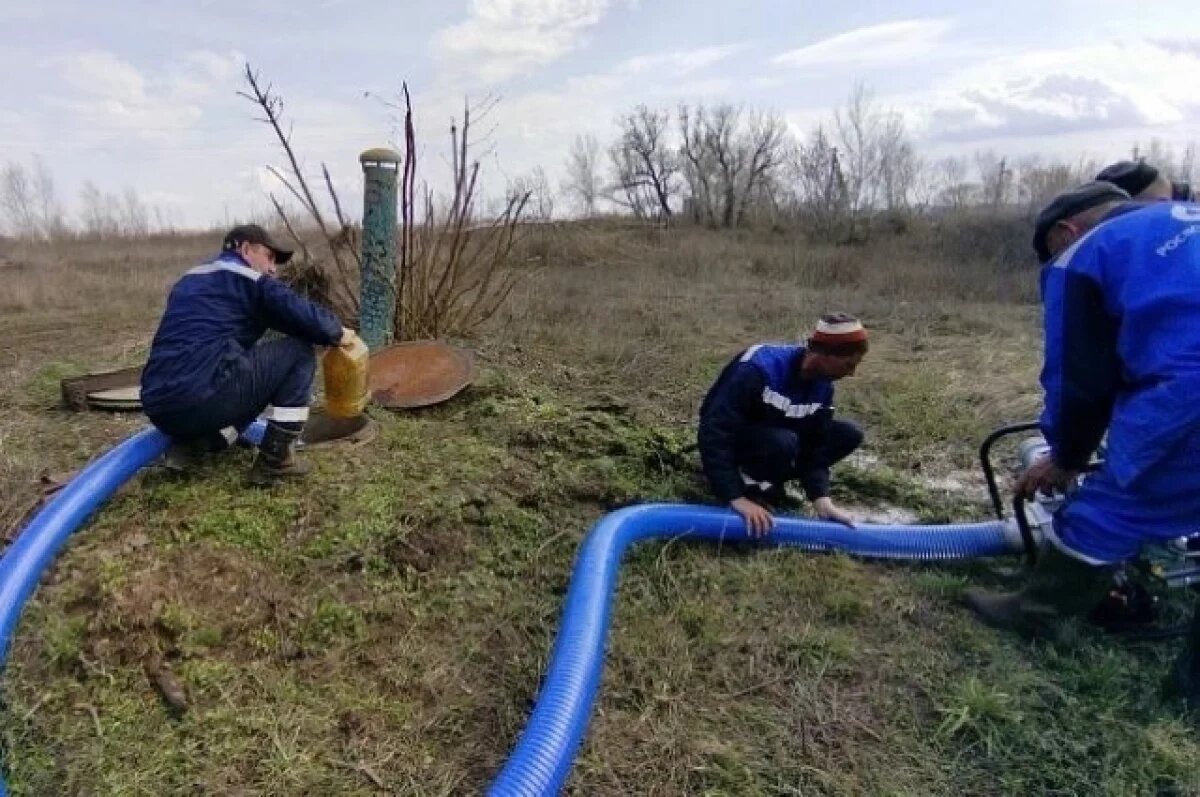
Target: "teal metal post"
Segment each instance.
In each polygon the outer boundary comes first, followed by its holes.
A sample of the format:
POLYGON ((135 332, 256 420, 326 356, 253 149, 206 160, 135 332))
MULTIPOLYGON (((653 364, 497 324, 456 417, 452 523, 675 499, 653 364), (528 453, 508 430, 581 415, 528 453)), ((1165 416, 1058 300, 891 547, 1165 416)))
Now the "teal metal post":
POLYGON ((388 148, 374 148, 361 153, 360 160, 364 174, 364 197, 359 335, 371 351, 386 345, 391 340, 395 306, 396 276, 397 179, 402 156, 388 148))

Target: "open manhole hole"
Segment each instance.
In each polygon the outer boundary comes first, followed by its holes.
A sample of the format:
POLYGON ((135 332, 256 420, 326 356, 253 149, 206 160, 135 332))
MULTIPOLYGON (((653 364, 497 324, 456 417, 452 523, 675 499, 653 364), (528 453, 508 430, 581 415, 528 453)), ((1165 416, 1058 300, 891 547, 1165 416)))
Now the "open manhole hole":
POLYGON ((350 418, 340 418, 329 415, 322 410, 317 409, 312 412, 300 438, 301 445, 308 448, 339 444, 357 447, 375 439, 378 433, 377 425, 365 414, 350 418))

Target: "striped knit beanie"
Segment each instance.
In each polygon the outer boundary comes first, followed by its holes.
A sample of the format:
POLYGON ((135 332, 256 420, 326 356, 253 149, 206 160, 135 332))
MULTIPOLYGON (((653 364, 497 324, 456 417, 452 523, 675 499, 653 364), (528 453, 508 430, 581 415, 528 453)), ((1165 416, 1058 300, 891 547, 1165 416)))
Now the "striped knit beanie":
POLYGON ((843 346, 857 344, 867 341, 867 333, 860 320, 845 313, 835 313, 822 316, 818 321, 815 330, 809 338, 811 342, 835 346, 843 346))

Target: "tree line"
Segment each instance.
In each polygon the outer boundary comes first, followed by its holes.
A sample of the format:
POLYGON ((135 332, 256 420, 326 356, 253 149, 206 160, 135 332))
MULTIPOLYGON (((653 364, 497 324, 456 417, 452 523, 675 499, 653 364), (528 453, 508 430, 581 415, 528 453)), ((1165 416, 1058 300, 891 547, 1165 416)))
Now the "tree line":
POLYGON ((148 205, 132 187, 118 193, 104 192, 90 180, 85 182, 80 192, 78 213, 68 214, 59 198, 53 177, 43 160, 35 154, 28 165, 10 160, 0 170, 0 234, 26 240, 50 240, 80 236, 101 239, 174 231, 176 225, 162 209, 148 205))
MULTIPOLYGON (((932 160, 919 153, 902 114, 879 103, 861 83, 853 88, 844 105, 800 137, 777 112, 732 104, 681 104, 674 108, 640 105, 616 117, 612 139, 603 143, 595 134, 579 135, 572 141, 557 192, 543 168, 508 181, 504 201, 495 196, 493 204, 505 208, 515 196, 525 197, 523 219, 550 219, 555 215, 556 197, 566 198, 575 216, 592 217, 605 212, 668 224, 684 221, 721 229, 754 225, 801 230, 815 239, 839 242, 862 241, 882 226, 903 226, 913 219, 993 207, 1030 215, 1058 191, 1090 179, 1108 162, 1082 157, 1069 162, 1032 155, 1011 158, 990 150, 932 160)), ((177 228, 161 208, 151 207, 130 187, 119 193, 105 192, 89 181, 82 186, 76 213, 66 214, 46 164, 36 155, 28 165, 9 161, 0 172, 0 234, 37 241, 76 235, 99 238, 143 235, 177 228)), ((1192 181, 1197 169, 1194 143, 1178 151, 1156 139, 1109 158, 1145 159, 1176 179, 1192 181)))
MULTIPOLYGON (((865 86, 856 86, 844 105, 798 140, 780 114, 726 103, 711 106, 682 104, 673 110, 640 105, 615 119, 616 134, 605 146, 595 135, 577 135, 570 147, 561 188, 581 216, 591 217, 606 209, 668 224, 681 220, 713 227, 734 228, 753 223, 800 227, 816 238, 841 241, 863 240, 879 222, 902 223, 908 218, 986 207, 1032 212, 1063 188, 1091 179, 1107 163, 1084 157, 1069 163, 1032 155, 1012 159, 991 150, 933 160, 920 156, 901 113, 880 105, 865 86)), ((1177 179, 1190 180, 1195 170, 1195 145, 1178 152, 1157 140, 1112 158, 1144 158, 1177 179)))

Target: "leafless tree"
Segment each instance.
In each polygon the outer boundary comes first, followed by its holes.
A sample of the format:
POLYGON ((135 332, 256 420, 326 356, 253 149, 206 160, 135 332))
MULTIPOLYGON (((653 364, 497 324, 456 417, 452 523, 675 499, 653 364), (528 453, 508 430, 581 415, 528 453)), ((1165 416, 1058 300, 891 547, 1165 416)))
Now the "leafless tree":
POLYGON ((744 223, 751 205, 767 194, 786 158, 788 135, 785 123, 776 115, 754 112, 747 117, 742 108, 723 103, 713 108, 681 106, 679 113, 680 144, 679 152, 683 175, 689 187, 689 205, 694 221, 731 228, 744 223))
POLYGON ((703 106, 692 109, 685 104, 680 107, 678 116, 681 139, 679 150, 682 175, 688 187, 687 207, 693 222, 715 226, 717 217, 714 177, 715 165, 708 142, 710 124, 706 118, 706 112, 703 106))
POLYGON ((925 214, 937 202, 939 187, 939 178, 934 164, 919 155, 914 155, 913 168, 913 177, 911 195, 912 208, 918 214, 925 214))
POLYGON ((1009 167, 1007 159, 990 150, 975 152, 974 159, 979 178, 980 198, 984 203, 994 208, 1008 203, 1014 178, 1013 170, 1009 167))
POLYGON ((883 206, 888 211, 894 214, 908 211, 916 188, 920 164, 902 116, 894 111, 883 116, 879 131, 878 149, 880 184, 883 206))
POLYGON ((870 91, 861 83, 854 87, 844 109, 835 110, 834 122, 846 184, 846 195, 851 237, 856 237, 864 232, 865 218, 878 199, 881 171, 880 134, 883 120, 870 91))
POLYGON ((553 215, 554 200, 553 191, 544 169, 540 166, 534 168, 529 174, 520 176, 510 180, 506 188, 504 207, 508 207, 514 199, 522 196, 527 197, 525 217, 543 221, 550 220, 553 215))
POLYGON ((602 188, 599 159, 600 153, 600 143, 593 134, 577 135, 569 150, 566 168, 566 177, 563 183, 563 189, 576 203, 585 217, 595 216, 598 201, 602 188))
POLYGON ((53 239, 66 235, 68 228, 63 209, 58 200, 52 174, 40 156, 33 155, 32 191, 39 229, 43 238, 53 239))
POLYGON ((5 166, 0 177, 0 209, 3 213, 4 228, 12 235, 19 238, 34 239, 40 235, 33 187, 23 165, 9 161, 5 166))
POLYGON ((1059 192, 1068 188, 1077 182, 1075 171, 1071 166, 1061 163, 1045 163, 1041 157, 1036 155, 1030 155, 1018 159, 1014 165, 1017 201, 1031 211, 1041 207, 1059 192))
POLYGON ((614 200, 631 208, 634 213, 642 217, 654 215, 668 224, 674 214, 670 203, 677 191, 677 158, 668 140, 669 113, 662 110, 653 110, 641 104, 633 112, 618 117, 620 136, 609 152, 614 177, 613 186, 614 200))
POLYGON ((824 128, 819 125, 795 151, 789 168, 796 191, 799 212, 809 222, 811 233, 824 240, 839 240, 842 236, 842 228, 848 214, 848 196, 846 183, 840 162, 838 150, 824 128))
POLYGON ((940 179, 940 185, 939 198, 940 204, 952 209, 961 209, 968 206, 976 193, 976 187, 967 180, 968 167, 965 159, 958 157, 947 157, 938 161, 935 167, 940 179))
POLYGON ((122 226, 124 233, 135 236, 148 234, 150 230, 150 213, 134 189, 130 187, 125 190, 121 202, 122 226))
POLYGON ((735 184, 740 183, 737 193, 739 195, 734 222, 739 226, 744 223, 749 209, 753 203, 772 192, 779 171, 786 161, 791 142, 786 123, 778 116, 774 114, 755 112, 750 117, 745 134, 741 138, 743 179, 730 181, 735 184))
POLYGON ((653 215, 653 200, 648 196, 645 185, 636 178, 637 167, 636 156, 630 151, 625 149, 619 141, 609 145, 608 152, 612 177, 606 192, 610 201, 628 210, 633 217, 640 220, 650 219, 653 215))
POLYGON ((101 191, 92 181, 88 180, 84 184, 80 194, 81 214, 81 220, 83 232, 90 237, 103 238, 118 234, 118 225, 105 201, 105 196, 101 191))

